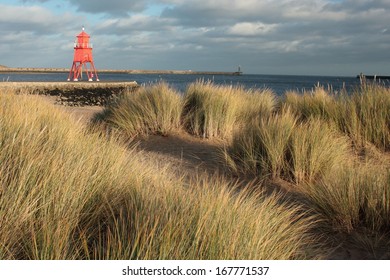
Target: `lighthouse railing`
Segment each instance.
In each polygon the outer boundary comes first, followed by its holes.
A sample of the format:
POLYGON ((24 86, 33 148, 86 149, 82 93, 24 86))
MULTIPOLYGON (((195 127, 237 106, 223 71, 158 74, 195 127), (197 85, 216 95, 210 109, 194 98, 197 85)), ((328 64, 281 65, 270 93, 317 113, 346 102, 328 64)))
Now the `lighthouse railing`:
POLYGON ((93 48, 93 44, 89 43, 74 43, 74 48, 93 48))

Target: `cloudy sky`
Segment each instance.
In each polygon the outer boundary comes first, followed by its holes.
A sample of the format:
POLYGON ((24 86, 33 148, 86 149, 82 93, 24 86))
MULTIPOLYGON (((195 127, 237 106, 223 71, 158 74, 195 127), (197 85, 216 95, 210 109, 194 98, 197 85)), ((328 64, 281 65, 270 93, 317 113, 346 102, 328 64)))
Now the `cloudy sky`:
POLYGON ((159 0, 20 0, 0 0, 0 64, 12 67, 71 67, 73 55, 73 41, 83 26, 91 36, 95 64, 98 69, 157 69, 235 71, 239 64, 245 73, 260 74, 297 74, 354 76, 359 73, 390 75, 390 0, 159 0))

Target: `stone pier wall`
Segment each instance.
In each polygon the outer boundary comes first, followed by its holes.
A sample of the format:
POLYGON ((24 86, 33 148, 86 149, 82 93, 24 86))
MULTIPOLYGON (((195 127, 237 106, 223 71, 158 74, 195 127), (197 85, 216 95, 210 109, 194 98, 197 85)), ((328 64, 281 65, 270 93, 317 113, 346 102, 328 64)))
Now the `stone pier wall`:
POLYGON ((105 105, 116 96, 117 96, 126 92, 131 92, 136 90, 140 86, 135 82, 0 82, 0 92, 12 91, 18 94, 37 94, 55 96, 57 97, 56 103, 69 106, 100 106, 105 105))

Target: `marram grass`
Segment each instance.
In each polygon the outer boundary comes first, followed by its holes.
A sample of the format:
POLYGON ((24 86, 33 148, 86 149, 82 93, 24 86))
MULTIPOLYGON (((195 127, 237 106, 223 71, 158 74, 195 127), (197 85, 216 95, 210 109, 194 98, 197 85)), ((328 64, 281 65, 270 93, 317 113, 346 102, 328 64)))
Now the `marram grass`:
POLYGON ((176 130, 185 130, 193 135, 204 138, 216 138, 226 140, 231 140, 234 131, 252 119, 257 117, 270 115, 275 110, 277 102, 275 94, 270 89, 254 90, 245 90, 242 86, 218 85, 200 80, 189 85, 183 97, 164 82, 143 87, 134 93, 124 94, 108 106, 96 117, 94 121, 105 121, 110 127, 118 129, 131 138, 138 135, 158 134, 167 135, 176 130))
POLYGON ((190 85, 183 102, 179 95, 162 84, 140 90, 140 94, 121 98, 105 112, 108 123, 129 137, 153 133, 166 135, 183 125, 193 135, 228 139, 225 156, 231 167, 238 172, 249 173, 260 179, 285 180, 308 201, 303 209, 297 201, 284 203, 285 199, 276 194, 266 196, 259 191, 268 185, 241 184, 239 188, 219 178, 204 178, 200 176, 189 182, 172 175, 168 167, 156 169, 136 152, 123 146, 113 137, 108 139, 83 127, 64 113, 45 103, 38 97, 1 93, 0 102, 0 259, 299 259, 325 256, 314 248, 313 230, 321 220, 321 227, 348 234, 363 229, 379 235, 388 233, 390 228, 389 177, 387 157, 389 133, 389 89, 375 85, 364 85, 351 95, 336 96, 319 89, 311 95, 288 94, 285 100, 277 100, 271 91, 244 91, 241 87, 221 86, 200 82, 190 85), (381 163, 352 151, 351 142, 355 148, 375 146, 381 163))
POLYGON ((281 203, 278 195, 266 196, 234 191, 234 186, 221 180, 201 180, 188 183, 168 175, 169 170, 151 168, 135 151, 124 148, 114 139, 107 139, 88 131, 65 113, 44 102, 38 97, 7 94, 0 94, 0 102, 0 259, 297 259, 310 257, 312 253, 313 237, 309 233, 315 221, 300 209, 281 203))
POLYGON ((354 141, 357 146, 364 146, 368 143, 371 143, 383 151, 390 151, 390 89, 381 85, 371 84, 363 84, 360 88, 356 89, 350 98, 345 100, 342 104, 341 110, 343 113, 341 120, 338 122, 341 130, 349 135, 354 141))
POLYGON ((184 100, 184 107, 183 114, 184 124, 186 128, 191 134, 205 138, 211 138, 215 137, 222 138, 228 138, 233 132, 234 128, 237 123, 237 118, 242 99, 240 99, 238 91, 242 91, 242 89, 231 86, 216 85, 211 82, 198 81, 189 85, 186 92, 184 100))
POLYGON ((297 191, 301 192, 310 201, 313 210, 320 215, 327 225, 334 230, 349 233, 364 228, 376 233, 388 232, 388 177, 381 168, 361 167, 358 162, 367 160, 367 156, 360 153, 375 148, 381 161, 386 165, 385 152, 389 150, 390 106, 388 88, 378 85, 366 84, 359 87, 350 95, 344 92, 337 95, 321 87, 317 87, 311 92, 287 92, 285 98, 277 100, 274 94, 268 91, 252 91, 228 85, 215 85, 210 82, 197 81, 189 86, 185 95, 181 121, 187 131, 194 135, 202 137, 228 139, 224 156, 228 165, 239 174, 250 174, 258 179, 285 180, 297 191))
POLYGON ((180 127, 180 122, 182 107, 182 103, 181 96, 165 82, 161 82, 156 84, 142 87, 135 92, 126 93, 122 95, 114 102, 107 107, 100 117, 110 124, 114 127, 119 129, 124 132, 130 137, 152 134, 166 135, 180 127))
POLYGON ((183 122, 186 129, 191 134, 205 138, 217 138, 231 140, 235 131, 253 118, 271 114, 276 106, 276 98, 273 92, 269 89, 257 90, 245 90, 242 86, 224 85, 216 85, 209 81, 207 82, 201 80, 189 85, 186 91, 184 99, 183 122))
POLYGON ((289 106, 290 108, 299 118, 304 120, 315 117, 325 120, 335 116, 337 114, 338 106, 336 98, 337 97, 320 86, 316 86, 312 91, 305 91, 301 93, 294 91, 287 91, 284 98, 283 103, 284 106, 289 106))
POLYGON ((269 177, 272 179, 281 178, 294 183, 307 182, 312 182, 323 177, 349 161, 350 152, 350 145, 347 137, 342 135, 330 124, 319 119, 312 118, 304 122, 299 122, 296 116, 286 106, 280 113, 261 118, 255 119, 242 130, 236 134, 231 145, 225 152, 225 158, 232 169, 237 172, 249 173, 259 176, 269 177))
POLYGON ((289 168, 292 179, 295 183, 308 182, 312 182, 328 176, 328 175, 341 167, 345 164, 350 161, 350 153, 351 155, 350 143, 346 136, 341 135, 334 126, 317 118, 311 118, 306 122, 295 126, 290 140, 287 158, 289 164, 289 168))
POLYGON ((347 164, 334 173, 319 181, 311 184, 305 183, 299 186, 300 190, 312 201, 313 207, 327 222, 328 226, 334 230, 350 233, 350 232, 364 228, 376 233, 388 233, 390 229, 390 174, 388 169, 383 166, 378 166, 347 164))
POLYGON ((278 195, 266 198, 261 195, 256 196, 243 192, 238 195, 223 182, 214 182, 192 184, 190 189, 185 189, 172 185, 165 185, 162 189, 145 188, 137 190, 136 195, 137 200, 130 200, 117 206, 117 209, 109 211, 104 220, 105 227, 103 232, 93 235, 93 239, 88 240, 87 244, 93 244, 89 249, 89 255, 95 259, 116 259, 120 258, 143 259, 284 259, 307 258, 313 253, 313 237, 307 232, 315 224, 314 219, 303 216, 299 209, 280 204, 278 195))
POLYGON ((378 84, 370 84, 366 83, 356 88, 351 94, 343 93, 339 95, 334 95, 320 87, 315 89, 314 92, 301 94, 294 92, 290 92, 286 93, 284 105, 290 106, 295 113, 302 119, 307 119, 313 117, 320 117, 321 119, 335 123, 339 130, 349 136, 357 148, 366 146, 368 144, 373 144, 378 148, 387 152, 390 148, 390 127, 389 123, 390 117, 390 92, 389 88, 378 84))
POLYGON ((44 259, 71 259, 79 257, 79 248, 74 244, 81 217, 94 207, 93 201, 103 190, 117 187, 128 181, 124 168, 127 164, 127 152, 113 143, 101 141, 96 135, 86 135, 80 124, 76 123, 66 115, 56 110, 51 105, 41 104, 42 100, 35 97, 1 95, 0 118, 0 163, 0 216, 0 258, 44 259))
POLYGON ((278 178, 284 174, 288 168, 286 160, 286 155, 291 137, 297 122, 296 116, 287 109, 282 112, 262 118, 255 118, 240 131, 235 134, 231 145, 224 154, 228 163, 235 171, 274 178, 278 178))

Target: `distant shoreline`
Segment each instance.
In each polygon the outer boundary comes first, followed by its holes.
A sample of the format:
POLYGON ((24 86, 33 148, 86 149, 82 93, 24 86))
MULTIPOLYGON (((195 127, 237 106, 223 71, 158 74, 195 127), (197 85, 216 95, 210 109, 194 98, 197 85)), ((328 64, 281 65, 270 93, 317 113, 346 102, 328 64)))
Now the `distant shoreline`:
MULTIPOLYGON (((227 75, 231 76, 238 75, 242 75, 242 72, 235 72, 213 71, 203 71, 181 70, 114 70, 104 69, 102 70, 98 70, 98 73, 112 73, 135 74, 167 74, 198 75, 227 75)), ((22 67, 18 68, 11 68, 5 67, 0 69, 0 73, 68 73, 70 70, 67 68, 26 68, 22 67)))

